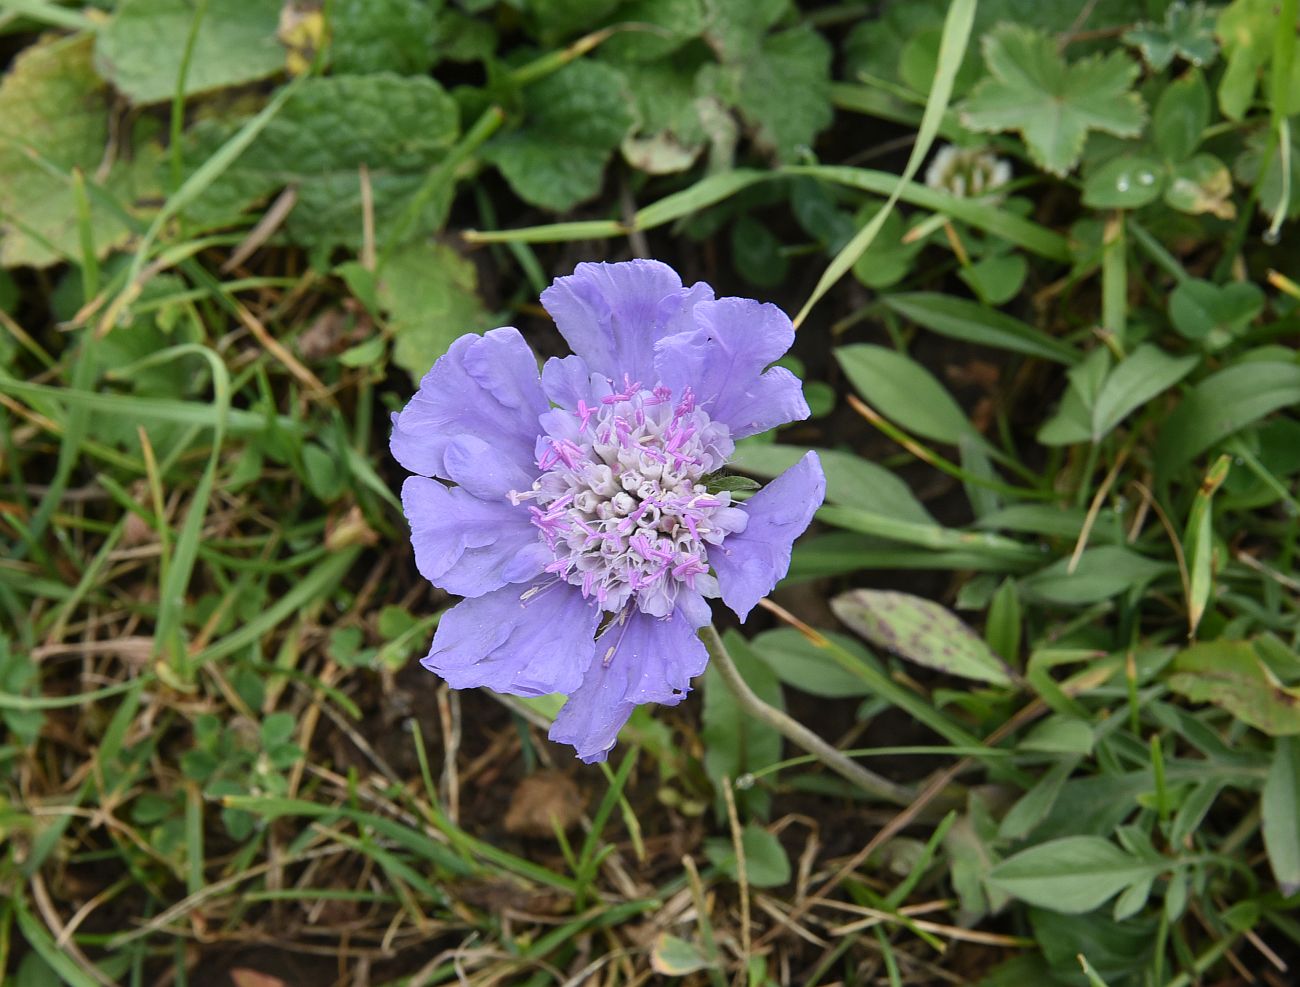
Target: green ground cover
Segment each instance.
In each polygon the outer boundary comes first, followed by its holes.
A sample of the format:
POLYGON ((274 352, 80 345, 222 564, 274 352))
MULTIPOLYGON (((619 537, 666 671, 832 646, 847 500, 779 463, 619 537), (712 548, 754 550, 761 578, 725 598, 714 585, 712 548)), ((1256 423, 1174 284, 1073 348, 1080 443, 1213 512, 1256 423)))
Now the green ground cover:
POLYGON ((1300 966, 1300 238, 1300 69, 1297 1, 973 0, 819 3, 772 0, 0 0, 0 969, 7 984, 628 984, 649 983, 1172 987, 1294 983, 1300 966), (458 335, 514 324, 543 356, 565 352, 537 294, 580 261, 655 257, 725 293, 777 301, 800 327, 788 367, 803 379, 812 419, 741 443, 736 469, 766 479, 819 448, 829 493, 784 582, 743 627, 718 621, 741 688, 716 661, 681 707, 637 710, 607 766, 582 766, 544 736, 559 703, 449 690, 417 664, 449 599, 417 576, 387 445, 390 416, 458 335), (774 707, 860 766, 838 774, 799 746, 774 707))

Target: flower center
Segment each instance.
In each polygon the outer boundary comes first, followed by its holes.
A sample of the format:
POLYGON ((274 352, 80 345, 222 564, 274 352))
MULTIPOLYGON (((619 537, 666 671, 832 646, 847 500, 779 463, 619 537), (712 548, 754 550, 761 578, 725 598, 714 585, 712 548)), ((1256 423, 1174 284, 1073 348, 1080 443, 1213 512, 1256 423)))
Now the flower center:
POLYGON ((728 429, 698 408, 689 387, 676 399, 667 387, 646 388, 625 378, 622 390, 604 396, 594 407, 580 400, 576 413, 557 410, 544 417, 548 433, 539 443, 538 468, 544 471, 528 492, 510 494, 515 504, 530 498, 532 521, 555 558, 545 569, 577 587, 604 610, 619 613, 633 598, 642 612, 663 618, 671 614, 681 587, 710 596, 717 595, 716 580, 708 574, 707 549, 744 524, 744 513, 730 506, 729 492, 710 493, 703 478, 722 466, 733 448, 728 429))

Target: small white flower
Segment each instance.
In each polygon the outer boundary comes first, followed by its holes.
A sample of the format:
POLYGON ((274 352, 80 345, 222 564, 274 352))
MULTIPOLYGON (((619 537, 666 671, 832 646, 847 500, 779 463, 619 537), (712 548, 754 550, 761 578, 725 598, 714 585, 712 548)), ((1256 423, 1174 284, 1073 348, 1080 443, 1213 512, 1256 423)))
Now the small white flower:
POLYGON ((932 189, 948 192, 958 198, 975 198, 983 196, 1008 183, 1012 176, 1010 162, 998 157, 986 148, 961 148, 950 144, 944 146, 937 151, 926 171, 925 184, 932 189))

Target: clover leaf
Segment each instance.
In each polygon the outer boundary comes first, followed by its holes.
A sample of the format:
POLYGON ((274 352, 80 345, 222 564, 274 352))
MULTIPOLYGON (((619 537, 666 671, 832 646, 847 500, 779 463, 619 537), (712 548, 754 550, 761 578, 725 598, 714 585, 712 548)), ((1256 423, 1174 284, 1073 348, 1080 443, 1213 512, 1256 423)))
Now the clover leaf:
POLYGON ((1143 127, 1147 111, 1141 97, 1130 89, 1139 67, 1122 52, 1090 57, 1067 64, 1047 33, 1014 24, 1003 24, 983 38, 983 55, 991 76, 978 85, 966 103, 961 118, 969 129, 985 132, 1020 131, 1033 161, 1049 172, 1063 177, 1078 163, 1089 130, 1098 130, 1122 137, 1136 136, 1143 127))

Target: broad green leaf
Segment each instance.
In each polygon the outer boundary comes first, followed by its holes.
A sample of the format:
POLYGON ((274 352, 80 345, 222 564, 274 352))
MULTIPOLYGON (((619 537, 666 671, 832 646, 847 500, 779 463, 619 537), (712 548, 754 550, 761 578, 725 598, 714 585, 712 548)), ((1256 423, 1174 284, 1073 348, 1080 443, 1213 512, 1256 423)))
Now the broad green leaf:
POLYGON ((1172 565, 1151 560, 1128 549, 1117 546, 1101 546, 1084 550, 1076 566, 1071 572, 1068 558, 1061 559, 1024 580, 1022 586, 1027 595, 1044 602, 1072 606, 1091 604, 1137 588, 1172 570, 1172 565))
POLYGON ((1056 413, 1041 426, 1037 434, 1038 441, 1046 445, 1065 445, 1089 441, 1092 434, 1092 410, 1110 369, 1111 359, 1109 351, 1102 346, 1090 352, 1083 360, 1067 372, 1069 384, 1056 413))
POLYGON ((393 362, 409 372, 416 383, 458 336, 487 329, 487 314, 477 292, 477 273, 474 265, 446 245, 416 242, 404 247, 392 256, 378 283, 379 302, 388 315, 389 327, 394 337, 393 362))
MULTIPOLYGON (((704 695, 701 736, 705 749, 704 762, 705 770, 719 792, 724 778, 736 779, 748 772, 770 765, 782 758, 783 738, 775 729, 755 719, 742 708, 712 662, 706 669, 703 679, 704 695)), ((759 698, 778 708, 785 708, 780 682, 766 663, 756 656, 742 637, 733 630, 724 634, 724 641, 740 674, 759 698)), ((760 814, 764 814, 770 798, 764 789, 757 787, 736 792, 738 801, 760 814)))
POLYGON ((1015 802, 1002 818, 998 831, 998 838, 1009 841, 1019 840, 1030 834, 1052 808, 1061 792, 1062 787, 1077 766, 1078 758, 1061 758, 1043 775, 1036 784, 1015 802))
POLYGON ((1198 70, 1193 69, 1185 75, 1169 84, 1158 99, 1153 115, 1152 128, 1156 146, 1164 157, 1173 162, 1180 162, 1190 157, 1200 143, 1204 129, 1209 124, 1210 110, 1210 93, 1203 76, 1198 70))
POLYGON ((709 140, 696 91, 695 78, 704 57, 695 51, 654 61, 619 64, 619 70, 625 78, 635 123, 621 143, 622 156, 637 169, 652 174, 674 173, 690 168, 709 140))
MULTIPOLYGON (((1231 197, 1233 187, 1231 173, 1222 161, 1210 154, 1199 153, 1173 167, 1164 197, 1166 203, 1179 211, 1194 215, 1208 213, 1222 219, 1233 219, 1236 215, 1236 206, 1231 197)), ((1268 211, 1267 202, 1264 189, 1261 195, 1261 207, 1268 211)))
MULTIPOLYGON (((750 823, 742 830, 741 845, 744 855, 745 872, 749 886, 761 888, 778 887, 787 883, 791 877, 791 867, 787 854, 777 837, 760 826, 750 823)), ((734 881, 739 878, 739 863, 732 840, 724 837, 714 837, 705 841, 704 848, 706 858, 734 881)))
POLYGON ((789 262, 783 251, 781 242, 766 226, 749 214, 739 218, 731 228, 731 261, 737 272, 748 282, 759 287, 771 288, 783 282, 788 272, 789 262))
POLYGON ((1074 836, 1054 840, 1034 846, 1006 859, 992 869, 988 879, 989 884, 1023 901, 1064 914, 1079 914, 1090 911, 1130 886, 1158 876, 1167 866, 1163 861, 1147 861, 1128 854, 1109 841, 1097 836, 1074 836))
POLYGON ((499 135, 483 148, 483 157, 498 167, 517 194, 525 201, 555 211, 563 211, 599 193, 605 166, 634 121, 627 107, 623 77, 613 66, 582 60, 573 62, 525 90, 523 120, 517 129, 499 135))
POLYGON ((1245 150, 1234 160, 1233 174, 1240 183, 1249 187, 1258 184, 1257 193, 1260 210, 1271 218, 1276 218, 1280 212, 1288 219, 1300 217, 1300 126, 1290 126, 1291 139, 1289 147, 1283 147, 1281 142, 1272 142, 1267 129, 1256 130, 1247 137, 1245 150))
POLYGON ((359 74, 389 71, 402 75, 418 75, 426 72, 435 64, 436 20, 443 0, 333 0, 328 7, 330 19, 330 48, 331 68, 335 74, 359 74))
POLYGON ((888 591, 856 590, 836 597, 831 601, 831 609, 841 621, 876 646, 888 650, 916 663, 948 673, 1000 685, 1009 685, 1011 681, 1006 665, 975 632, 948 609, 932 601, 908 594, 888 591))
MULTIPOLYGON (((895 473, 853 454, 836 450, 817 450, 827 481, 827 498, 830 502, 872 511, 881 515, 922 524, 935 524, 934 519, 901 479, 895 473)), ((742 443, 729 463, 732 467, 770 479, 796 464, 809 450, 803 448, 778 444, 760 445, 742 443)))
MULTIPOLYGON (((98 34, 94 60, 101 73, 136 104, 148 104, 171 100, 177 91, 179 75, 196 8, 192 0, 119 0, 114 14, 98 34)), ((285 69, 286 53, 277 36, 282 0, 213 0, 207 4, 195 40, 184 88, 187 95, 253 82, 285 69)))
MULTIPOLYGON (((894 285, 910 273, 916 256, 925 247, 923 242, 905 243, 906 229, 903 218, 891 209, 884 220, 876 237, 853 265, 852 270, 858 281, 870 288, 880 289, 894 285)), ((870 200, 859 210, 854 219, 854 229, 865 227, 884 205, 877 200, 870 200)))
POLYGON ((1179 653, 1170 668, 1169 687, 1194 702, 1212 703, 1225 709, 1244 722, 1270 735, 1279 736, 1300 734, 1300 689, 1282 685, 1262 659, 1254 643, 1242 640, 1218 640, 1194 645, 1179 653))
POLYGON ((1152 202, 1164 191, 1167 180, 1166 172, 1158 162, 1148 157, 1126 154, 1112 160, 1088 176, 1084 184, 1083 204, 1096 209, 1134 209, 1152 202))
POLYGON ((617 8, 616 22, 630 27, 618 31, 601 45, 600 56, 613 60, 652 63, 671 55, 702 32, 705 22, 703 0, 630 0, 617 8))
MULTIPOLYGON (((751 641, 753 652, 764 661, 781 681, 803 692, 829 698, 860 697, 872 694, 869 686, 858 676, 845 669, 825 648, 819 647, 794 628, 778 628, 760 634, 751 641)), ((837 644, 847 649, 861 651, 862 645, 855 640, 831 633, 837 644)))
POLYGON ((823 37, 809 25, 803 25, 771 36, 764 40, 756 53, 735 65, 736 104, 757 132, 759 142, 785 160, 796 158, 802 149, 810 147, 818 133, 830 124, 833 114, 830 98, 830 75, 831 49, 823 37))
POLYGON ((1242 333, 1263 308, 1265 299, 1262 291, 1253 282, 1232 282, 1226 285, 1218 285, 1199 279, 1189 279, 1179 283, 1169 297, 1169 315, 1175 329, 1187 339, 1202 342, 1214 349, 1220 348, 1242 333))
POLYGON ((1283 895, 1290 896, 1300 890, 1300 741, 1293 737, 1279 739, 1262 792, 1261 811, 1263 837, 1271 868, 1283 895))
POLYGON ((1147 64, 1156 71, 1163 71, 1177 55, 1194 66, 1207 66, 1217 57, 1218 49, 1214 36, 1214 12, 1208 9, 1203 0, 1198 0, 1190 5, 1182 0, 1176 0, 1166 9, 1163 23, 1145 22, 1126 32, 1121 39, 1127 44, 1139 48, 1147 64))
MULTIPOLYGON (((137 145, 134 162, 119 148, 120 159, 107 158, 111 93, 91 67, 92 36, 83 35, 39 41, 18 53, 0 84, 0 266, 46 266, 67 258, 81 258, 77 200, 71 177, 72 169, 81 169, 89 185, 110 160, 103 186, 118 201, 129 204, 157 190, 153 173, 159 154, 153 145, 137 145)), ((97 198, 90 195, 90 230, 94 253, 99 257, 124 240, 128 231, 125 220, 97 198)))
POLYGON ((712 965, 699 947, 692 943, 664 932, 656 940, 650 954, 651 969, 657 974, 679 978, 707 968, 712 965))
MULTIPOLYGON (((1295 29, 1279 24, 1281 9, 1275 0, 1234 0, 1219 12, 1216 31, 1228 63, 1220 81, 1219 104, 1223 114, 1231 120, 1241 120, 1250 108, 1263 70, 1272 60, 1277 32, 1295 29)), ((1283 88, 1289 94, 1288 105, 1295 107, 1300 88, 1300 59, 1295 59, 1291 66, 1292 71, 1283 88)))
MULTIPOLYGON (((288 238, 308 246, 361 245, 363 229, 362 166, 366 166, 372 191, 375 229, 382 232, 398 222, 410 198, 421 185, 430 169, 440 162, 459 134, 458 114, 454 102, 434 79, 383 74, 308 78, 236 162, 190 207, 191 218, 214 223, 228 223, 232 214, 292 183, 297 191, 297 203, 283 225, 288 238)), ((199 162, 235 128, 229 124, 199 123, 190 157, 199 162)), ((438 226, 448 204, 445 196, 425 209, 421 230, 438 226)))
POLYGON ((1223 369, 1196 384, 1166 421, 1157 437, 1155 448, 1157 475, 1165 477, 1220 441, 1275 410, 1300 404, 1300 363, 1251 359, 1223 369))
POLYGON ((958 270, 958 275, 986 304, 999 305, 1009 301, 1020 293, 1028 274, 1028 261, 1022 253, 987 256, 958 270))
POLYGON ((884 303, 907 318, 926 328, 945 336, 969 342, 1008 350, 1072 365, 1080 360, 1080 356, 1073 348, 1057 340, 1045 332, 1004 313, 970 301, 941 293, 917 292, 883 296, 884 303))
POLYGON ((1200 362, 1197 356, 1172 357, 1150 344, 1143 344, 1133 351, 1107 375, 1092 409, 1092 441, 1098 442, 1133 411, 1173 386, 1190 372, 1200 362))
POLYGON ((850 382, 876 410, 909 431, 933 440, 955 445, 968 436, 983 441, 953 398, 927 369, 907 356, 887 348, 870 344, 855 344, 834 350, 836 357, 850 382))
POLYGON ((983 37, 983 54, 991 76, 975 88, 962 110, 963 124, 980 132, 1020 131, 1034 161, 1045 170, 1064 177, 1078 162, 1089 130, 1098 130, 1121 137, 1138 136, 1145 121, 1145 107, 1139 95, 1131 90, 1139 67, 1121 52, 1092 56, 1068 65, 1059 53, 1054 39, 1043 32, 1017 24, 1002 24, 983 37))

